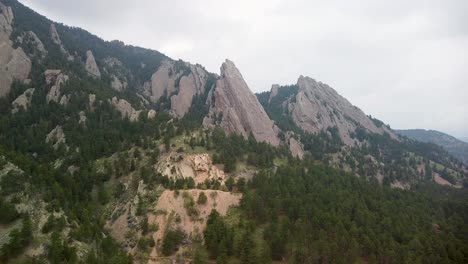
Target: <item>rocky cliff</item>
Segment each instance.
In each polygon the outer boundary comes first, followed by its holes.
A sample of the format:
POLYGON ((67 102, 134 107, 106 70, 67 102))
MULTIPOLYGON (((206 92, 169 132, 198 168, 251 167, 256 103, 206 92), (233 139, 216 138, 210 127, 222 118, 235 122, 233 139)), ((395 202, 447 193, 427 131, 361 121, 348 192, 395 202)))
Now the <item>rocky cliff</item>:
POLYGON ((10 90, 12 82, 15 80, 23 81, 27 79, 31 70, 31 62, 30 60, 21 47, 13 48, 13 44, 10 38, 13 28, 13 24, 14 16, 11 8, 0 3, 0 76, 0 97, 7 95, 10 90))
POLYGON ((167 60, 163 62, 156 72, 152 76, 150 82, 146 82, 143 88, 144 90, 144 94, 149 97, 152 102, 157 102, 162 99, 166 99, 170 101, 170 113, 177 117, 183 117, 188 111, 192 103, 194 96, 203 94, 205 91, 205 87, 209 74, 204 68, 199 65, 191 65, 191 64, 179 61, 176 62, 167 60))
POLYGON ((209 127, 214 125, 218 125, 224 129, 227 133, 236 133, 247 137, 251 134, 259 141, 267 142, 277 147, 280 142, 277 136, 276 128, 255 96, 249 88, 241 74, 232 61, 226 60, 221 67, 221 77, 217 80, 215 88, 209 93, 208 102, 210 109, 208 116, 203 121, 204 125, 209 127))
MULTIPOLYGON (((329 128, 336 127, 342 141, 348 145, 353 145, 358 141, 353 138, 357 128, 362 128, 372 133, 382 134, 386 133, 396 140, 397 137, 394 132, 378 120, 373 120, 357 107, 353 105, 346 99, 337 93, 334 89, 327 85, 317 81, 309 77, 300 76, 295 87, 298 92, 292 92, 291 95, 285 97, 281 104, 285 113, 291 117, 295 125, 306 132, 313 133, 317 133, 321 131, 325 131, 329 128)), ((275 84, 270 93, 269 102, 278 94, 278 90, 285 89, 293 89, 290 87, 279 87, 275 84)))

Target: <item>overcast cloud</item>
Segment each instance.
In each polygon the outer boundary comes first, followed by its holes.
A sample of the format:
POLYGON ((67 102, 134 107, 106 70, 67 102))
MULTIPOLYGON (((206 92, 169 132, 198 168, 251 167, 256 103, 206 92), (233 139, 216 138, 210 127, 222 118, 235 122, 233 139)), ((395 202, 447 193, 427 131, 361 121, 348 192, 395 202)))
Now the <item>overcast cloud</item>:
POLYGON ((152 0, 83 0, 75 1, 53 0, 20 0, 24 4, 54 20, 73 26, 79 26, 107 40, 119 39, 126 43, 158 50, 173 58, 202 64, 210 71, 218 73, 222 61, 227 57, 235 62, 252 90, 256 92, 269 90, 272 83, 287 84, 295 83, 299 75, 306 75, 328 84, 358 107, 396 128, 423 128, 440 130, 459 137, 468 136, 468 0, 391 0, 385 1, 367 0, 359 1, 341 0, 323 1, 301 0, 174 0, 170 1, 152 0))

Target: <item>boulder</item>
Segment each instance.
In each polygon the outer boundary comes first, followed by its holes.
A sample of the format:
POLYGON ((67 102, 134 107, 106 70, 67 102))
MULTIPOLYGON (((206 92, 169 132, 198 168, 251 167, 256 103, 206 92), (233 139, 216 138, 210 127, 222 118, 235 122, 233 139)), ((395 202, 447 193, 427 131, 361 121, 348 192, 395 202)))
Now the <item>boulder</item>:
POLYGON ((87 58, 86 59, 85 69, 91 77, 99 79, 101 76, 101 74, 97 65, 93 54, 91 50, 88 50, 86 53, 87 58))
POLYGON ((27 110, 29 106, 31 103, 32 97, 35 90, 35 88, 29 88, 22 94, 15 99, 12 103, 12 112, 13 114, 19 112, 20 109, 27 110))
POLYGON ((208 102, 210 109, 208 116, 203 121, 204 125, 208 127, 218 125, 224 129, 228 133, 234 133, 242 135, 247 138, 251 133, 257 141, 264 141, 278 147, 280 141, 275 130, 273 122, 270 119, 256 97, 249 88, 238 69, 236 67, 233 62, 226 60, 221 67, 221 76, 217 81, 214 89, 208 97, 208 102))

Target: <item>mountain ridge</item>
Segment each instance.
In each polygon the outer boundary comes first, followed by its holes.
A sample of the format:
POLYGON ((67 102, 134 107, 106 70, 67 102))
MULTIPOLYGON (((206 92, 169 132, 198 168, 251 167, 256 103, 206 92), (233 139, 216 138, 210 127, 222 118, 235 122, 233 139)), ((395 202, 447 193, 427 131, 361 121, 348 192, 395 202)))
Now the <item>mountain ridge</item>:
POLYGON ((448 151, 452 155, 466 164, 468 164, 468 143, 467 143, 448 134, 438 131, 434 130, 418 129, 408 129, 404 130, 394 130, 400 134, 406 136, 412 139, 424 142, 433 143, 442 147, 448 151))

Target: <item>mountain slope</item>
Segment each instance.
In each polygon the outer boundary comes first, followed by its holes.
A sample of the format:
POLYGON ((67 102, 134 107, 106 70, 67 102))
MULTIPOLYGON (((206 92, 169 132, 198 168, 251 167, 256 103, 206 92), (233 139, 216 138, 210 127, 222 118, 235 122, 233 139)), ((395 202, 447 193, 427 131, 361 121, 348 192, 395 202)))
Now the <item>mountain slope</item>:
MULTIPOLYGON (((330 119, 330 124, 312 133, 303 130, 281 105, 301 88, 281 89, 269 102, 269 96, 255 98, 236 67, 229 60, 223 64, 220 76, 208 72, 199 65, 173 60, 158 52, 125 45, 118 41, 106 42, 83 30, 53 22, 13 0, 0 0, 2 12, 0 16, 2 53, 1 73, 11 86, 2 86, 5 92, 0 99, 0 263, 87 263, 91 264, 170 263, 277 263, 361 263, 415 263, 419 262, 466 263, 468 239, 466 228, 468 209, 466 189, 460 187, 467 169, 454 164, 443 150, 435 145, 404 139, 395 140, 376 120, 370 119, 377 129, 358 111, 348 116, 345 112, 352 111, 345 99, 328 94, 329 88, 319 87, 330 99, 327 104, 337 106, 320 108, 324 114, 333 114, 333 109, 345 111, 330 119), (458 188, 447 188, 432 184, 433 180, 458 188), (342 136, 349 135, 353 144, 344 144, 342 136), (343 120, 353 117, 348 126, 343 120)), ((315 103, 321 93, 311 92, 303 98, 315 103)))
POLYGON ((395 130, 396 132, 409 138, 423 142, 433 143, 440 146, 446 150, 452 155, 458 159, 468 165, 468 143, 467 143, 447 134, 437 131, 433 130, 417 129, 409 129, 407 130, 395 130))
POLYGON ((303 149, 315 159, 320 160, 329 165, 341 168, 358 175, 376 179, 381 183, 405 189, 418 182, 427 180, 454 186, 461 186, 467 174, 466 167, 453 160, 442 148, 423 143, 412 142, 399 137, 396 132, 379 120, 367 115, 340 95, 332 88, 311 78, 300 76, 296 84, 287 86, 273 85, 271 91, 262 93, 257 95, 268 114, 283 131, 285 137, 298 139, 303 149))

